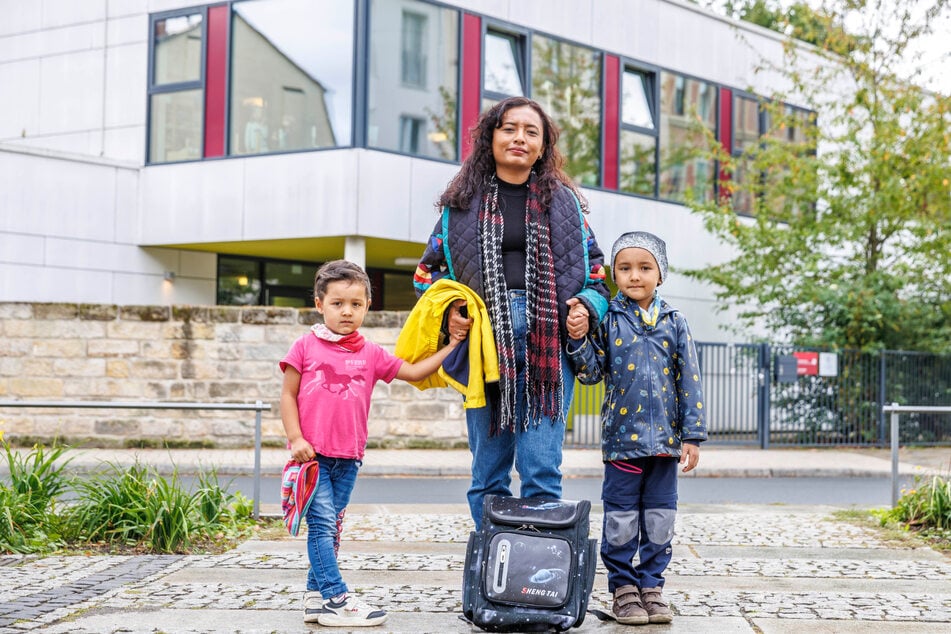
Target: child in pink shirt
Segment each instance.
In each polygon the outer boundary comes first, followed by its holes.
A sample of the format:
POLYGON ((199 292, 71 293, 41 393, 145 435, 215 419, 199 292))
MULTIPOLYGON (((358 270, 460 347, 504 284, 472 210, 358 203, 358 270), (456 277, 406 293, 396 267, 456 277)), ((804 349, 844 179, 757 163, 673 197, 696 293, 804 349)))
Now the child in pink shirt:
POLYGON ((368 606, 349 594, 338 567, 336 558, 343 518, 365 450, 371 393, 377 381, 391 382, 395 378, 407 381, 418 381, 434 373, 452 349, 465 338, 467 331, 460 328, 451 331, 449 343, 427 358, 415 363, 405 362, 374 343, 364 339, 358 331, 369 309, 371 294, 370 279, 361 267, 343 260, 327 262, 316 272, 314 289, 315 305, 324 318, 324 324, 318 324, 295 342, 280 364, 284 377, 280 407, 282 420, 292 458, 300 463, 315 460, 319 463, 319 484, 305 515, 308 527, 307 545, 310 564, 304 601, 304 621, 327 626, 371 626, 383 623, 387 617, 385 611, 368 606))

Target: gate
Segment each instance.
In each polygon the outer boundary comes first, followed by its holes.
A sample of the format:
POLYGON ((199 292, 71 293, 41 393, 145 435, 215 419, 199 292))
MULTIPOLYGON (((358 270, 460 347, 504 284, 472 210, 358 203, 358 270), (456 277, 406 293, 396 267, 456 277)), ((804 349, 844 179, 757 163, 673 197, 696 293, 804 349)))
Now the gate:
MULTIPOLYGON (((703 380, 707 430, 710 440, 719 444, 752 445, 761 446, 764 441, 762 430, 769 406, 769 347, 765 344, 696 343, 703 380)), ((565 445, 569 447, 600 447, 600 410, 604 392, 603 383, 587 387, 576 382, 574 395, 568 418, 568 430, 565 445)))
MULTIPOLYGON (((714 343, 696 342, 702 373, 709 440, 718 444, 749 445, 767 448, 771 445, 792 446, 825 446, 829 445, 886 446, 888 439, 882 406, 893 403, 934 406, 951 406, 951 356, 901 351, 870 353, 842 349, 826 356, 832 368, 798 368, 793 352, 819 357, 818 351, 779 345, 714 343)), ((587 387, 576 383, 575 394, 569 413, 566 447, 600 447, 600 411, 604 390, 602 384, 587 387)), ((901 444, 932 445, 951 445, 951 414, 927 412, 911 414, 901 428, 901 444)))

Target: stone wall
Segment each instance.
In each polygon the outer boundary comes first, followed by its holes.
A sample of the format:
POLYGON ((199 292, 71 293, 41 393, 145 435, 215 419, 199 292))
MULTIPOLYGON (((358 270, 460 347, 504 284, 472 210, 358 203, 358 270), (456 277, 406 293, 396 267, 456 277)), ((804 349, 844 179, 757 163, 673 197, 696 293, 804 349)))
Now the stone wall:
MULTIPOLYGON (((264 307, 126 306, 53 303, 0 303, 0 400, 45 401, 176 401, 229 403, 270 403, 272 411, 263 413, 262 439, 265 445, 283 446, 284 439, 279 410, 282 375, 277 365, 294 340, 320 319, 315 309, 264 307)), ((49 442, 55 439, 86 446, 233 447, 253 445, 255 411, 219 411, 0 407, 0 431, 13 443, 49 442)), ((391 384, 377 383, 369 419, 370 446, 460 446, 465 444, 465 423, 460 394, 449 388, 421 390, 396 379, 391 384)), ((392 351, 407 313, 370 312, 360 332, 366 337, 392 351)))

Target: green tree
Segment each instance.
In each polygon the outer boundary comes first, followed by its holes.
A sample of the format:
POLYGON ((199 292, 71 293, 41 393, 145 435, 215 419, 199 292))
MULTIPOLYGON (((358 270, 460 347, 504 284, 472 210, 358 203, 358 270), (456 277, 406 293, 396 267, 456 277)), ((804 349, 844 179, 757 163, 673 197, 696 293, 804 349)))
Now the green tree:
MULTIPOLYGON (((815 7, 813 20, 799 22, 799 39, 816 42, 816 47, 787 41, 783 63, 761 67, 786 79, 790 88, 763 101, 771 128, 759 144, 751 144, 739 158, 727 155, 711 137, 711 151, 726 176, 717 201, 689 203, 713 234, 733 247, 733 259, 687 274, 714 286, 722 306, 738 308, 738 329, 765 325, 773 337, 801 345, 863 349, 904 349, 951 352, 951 98, 927 92, 915 85, 921 78, 898 75, 896 67, 915 39, 929 32, 929 26, 948 9, 948 0, 936 0, 921 8, 912 0, 828 0, 815 7), (754 200, 750 218, 735 215, 731 200, 745 192, 754 200), (798 104, 816 114, 805 118, 782 103, 798 104), (841 24, 859 24, 861 32, 847 33, 841 24), (856 14, 862 20, 846 22, 856 14)), ((793 29, 791 13, 773 13, 777 30, 788 33, 793 29)), ((777 8, 777 3, 758 1, 744 4, 777 8)))

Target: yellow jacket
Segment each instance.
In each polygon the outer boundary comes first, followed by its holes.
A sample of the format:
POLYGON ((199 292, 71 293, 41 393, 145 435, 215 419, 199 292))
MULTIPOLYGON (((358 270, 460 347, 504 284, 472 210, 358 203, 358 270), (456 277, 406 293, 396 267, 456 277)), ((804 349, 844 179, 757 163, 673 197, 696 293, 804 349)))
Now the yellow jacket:
POLYGON ((468 383, 464 384, 455 379, 441 366, 437 372, 423 380, 411 383, 421 390, 436 387, 451 386, 465 396, 464 408, 486 407, 485 383, 499 381, 498 355, 487 310, 483 300, 467 286, 443 277, 434 283, 417 301, 398 337, 394 351, 395 355, 409 362, 414 362, 434 354, 439 347, 440 333, 444 314, 453 302, 459 299, 466 299, 469 313, 473 320, 468 337, 468 383))

